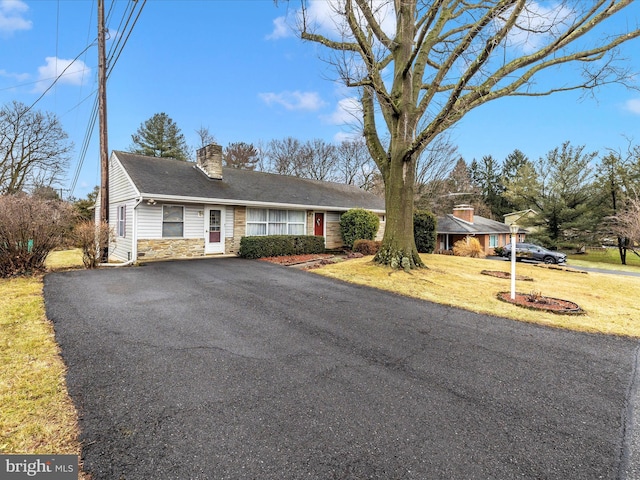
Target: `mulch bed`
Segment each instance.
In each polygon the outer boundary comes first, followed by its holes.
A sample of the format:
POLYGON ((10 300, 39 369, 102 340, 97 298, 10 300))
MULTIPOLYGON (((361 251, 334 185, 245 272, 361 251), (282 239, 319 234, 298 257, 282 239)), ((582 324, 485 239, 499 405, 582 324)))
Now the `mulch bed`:
POLYGON ((566 300, 534 294, 515 293, 515 299, 511 300, 511 292, 499 292, 497 296, 499 300, 525 308, 544 311, 557 314, 574 315, 579 315, 587 313, 579 307, 576 303, 566 300))
MULTIPOLYGON (((486 275, 504 279, 510 279, 511 275, 509 272, 499 271, 483 270, 479 273, 486 275)), ((516 275, 516 280, 521 281, 535 281, 532 277, 521 275, 516 275)))
POLYGON ((319 262, 335 256, 331 254, 304 254, 302 255, 279 256, 273 257, 264 257, 259 259, 259 260, 282 265, 287 266, 302 264, 310 262, 319 262))

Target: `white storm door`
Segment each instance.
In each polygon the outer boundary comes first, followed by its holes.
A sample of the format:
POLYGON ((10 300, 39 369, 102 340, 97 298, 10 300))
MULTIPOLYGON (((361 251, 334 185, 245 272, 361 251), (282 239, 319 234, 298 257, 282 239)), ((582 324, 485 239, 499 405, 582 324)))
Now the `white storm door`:
POLYGON ((207 206, 205 209, 205 230, 204 234, 205 238, 205 254, 220 253, 224 253, 224 245, 225 241, 224 228, 225 209, 221 206, 207 206))

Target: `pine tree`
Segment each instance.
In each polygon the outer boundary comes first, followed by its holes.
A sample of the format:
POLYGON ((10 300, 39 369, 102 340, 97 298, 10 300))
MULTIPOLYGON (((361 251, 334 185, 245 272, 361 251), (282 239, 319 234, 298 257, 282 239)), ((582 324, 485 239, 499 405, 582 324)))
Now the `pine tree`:
POLYGON ((162 112, 155 115, 141 124, 136 133, 132 137, 132 144, 129 148, 129 152, 138 154, 156 157, 168 157, 186 161, 190 158, 189 149, 179 127, 175 123, 166 113, 162 112))

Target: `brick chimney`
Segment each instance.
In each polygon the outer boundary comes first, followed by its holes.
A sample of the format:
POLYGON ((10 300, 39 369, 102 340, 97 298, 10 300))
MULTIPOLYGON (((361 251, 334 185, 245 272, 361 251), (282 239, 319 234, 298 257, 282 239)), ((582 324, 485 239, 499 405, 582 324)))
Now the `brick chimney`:
POLYGON ((466 204, 456 205, 453 209, 453 213, 454 217, 458 218, 466 222, 473 224, 474 210, 473 206, 466 204))
POLYGON ((210 144, 196 151, 197 165, 210 179, 222 179, 222 147, 217 144, 210 144))

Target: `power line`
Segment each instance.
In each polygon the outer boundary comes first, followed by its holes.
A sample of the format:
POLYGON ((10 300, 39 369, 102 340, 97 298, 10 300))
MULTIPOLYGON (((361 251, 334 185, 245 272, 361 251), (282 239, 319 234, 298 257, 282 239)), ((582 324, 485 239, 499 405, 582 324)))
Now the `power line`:
MULTIPOLYGON (((113 70, 137 22, 146 3, 146 0, 140 4, 135 0, 133 0, 131 10, 127 7, 123 14, 118 27, 119 32, 124 22, 123 30, 126 34, 119 35, 117 40, 110 49, 107 74, 107 80, 109 75, 113 70), (137 6, 139 6, 138 12, 130 27, 129 24, 137 6)), ((72 195, 76 187, 78 179, 88 151, 88 149, 98 116, 98 97, 96 96, 93 107, 84 137, 82 148, 71 185, 70 189, 72 195)), ((113 1, 107 14, 107 23, 111 17, 115 1, 113 1)))

